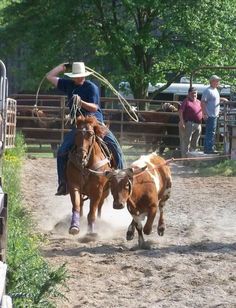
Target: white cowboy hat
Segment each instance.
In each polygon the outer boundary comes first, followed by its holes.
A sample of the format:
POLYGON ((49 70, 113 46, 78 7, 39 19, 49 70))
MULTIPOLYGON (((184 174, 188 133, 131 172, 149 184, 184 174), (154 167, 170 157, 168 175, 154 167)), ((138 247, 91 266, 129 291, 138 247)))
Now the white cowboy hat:
POLYGON ((85 66, 84 62, 73 62, 72 67, 72 72, 70 73, 65 73, 65 75, 71 78, 84 77, 91 75, 92 73, 85 70, 85 66))

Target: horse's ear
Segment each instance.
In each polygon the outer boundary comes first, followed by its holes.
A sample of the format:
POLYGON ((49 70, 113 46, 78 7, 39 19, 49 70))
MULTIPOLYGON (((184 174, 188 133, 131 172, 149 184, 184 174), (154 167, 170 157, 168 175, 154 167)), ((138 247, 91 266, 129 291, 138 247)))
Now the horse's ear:
POLYGON ((95 135, 103 138, 107 133, 108 132, 108 128, 107 127, 100 124, 99 124, 95 126, 94 129, 95 135))

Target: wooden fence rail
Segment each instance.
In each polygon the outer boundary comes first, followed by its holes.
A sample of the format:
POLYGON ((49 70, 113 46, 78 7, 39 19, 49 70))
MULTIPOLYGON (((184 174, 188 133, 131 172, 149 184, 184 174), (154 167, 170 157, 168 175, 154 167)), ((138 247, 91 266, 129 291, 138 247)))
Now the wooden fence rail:
MULTIPOLYGON (((165 140, 167 148, 172 149, 176 148, 178 143, 178 112, 166 112, 160 111, 162 104, 168 102, 157 100, 128 100, 131 105, 136 107, 138 116, 141 120, 138 123, 131 121, 125 112, 121 107, 117 98, 101 98, 105 122, 117 137, 124 150, 128 145, 134 149, 144 145, 148 148, 155 138, 159 140, 165 140), (164 127, 166 128, 165 133, 160 129, 164 127), (142 121, 146 118, 149 120, 142 121)), ((51 151, 55 154, 57 149, 69 128, 67 124, 68 121, 65 116, 69 114, 69 110, 66 106, 66 96, 43 95, 39 95, 37 108, 42 112, 41 116, 33 116, 33 111, 35 107, 35 95, 15 95, 13 96, 17 101, 17 130, 21 130, 25 136, 26 143, 30 146, 38 144, 38 148, 39 152, 43 151, 44 145, 48 145, 45 151, 51 151)), ((230 136, 228 126, 235 123, 236 113, 234 108, 236 102, 230 102, 222 109, 222 113, 219 123, 219 128, 217 134, 217 143, 223 145, 225 154, 229 151, 230 136)), ((204 132, 200 141, 200 145, 203 145, 204 132)), ((178 106, 179 102, 167 101, 178 106)), ((34 153, 37 150, 33 148, 34 153)))

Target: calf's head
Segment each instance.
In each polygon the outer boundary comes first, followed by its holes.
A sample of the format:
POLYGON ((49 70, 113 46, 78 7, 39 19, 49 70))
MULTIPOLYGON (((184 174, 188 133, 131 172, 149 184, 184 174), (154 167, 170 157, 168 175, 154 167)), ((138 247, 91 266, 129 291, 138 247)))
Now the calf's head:
POLYGON ((113 197, 113 208, 116 209, 120 209, 124 208, 127 201, 132 191, 132 187, 133 179, 132 171, 127 169, 128 170, 117 170, 115 175, 114 173, 110 178, 110 181, 111 193, 113 197))
POLYGON ((113 197, 113 208, 116 209, 123 209, 128 199, 132 193, 133 183, 133 178, 134 176, 139 174, 144 171, 147 167, 148 166, 145 166, 141 168, 137 167, 138 168, 130 168, 122 170, 116 170, 101 172, 96 171, 89 169, 90 171, 91 172, 100 176, 105 176, 109 179, 111 191, 111 193, 113 197))
POLYGON ((110 181, 111 193, 113 197, 113 208, 116 209, 123 209, 125 206, 128 199, 132 193, 133 185, 133 178, 134 176, 139 174, 144 171, 147 167, 148 166, 145 166, 141 168, 130 168, 122 170, 118 170, 112 171, 107 173, 107 177, 108 177, 110 181))

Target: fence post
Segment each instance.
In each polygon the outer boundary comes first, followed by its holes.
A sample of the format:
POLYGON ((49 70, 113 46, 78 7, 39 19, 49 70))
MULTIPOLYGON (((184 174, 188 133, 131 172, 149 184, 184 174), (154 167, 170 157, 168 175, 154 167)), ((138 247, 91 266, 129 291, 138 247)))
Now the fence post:
POLYGON ((236 125, 232 125, 231 130, 232 128, 231 137, 231 158, 232 160, 236 160, 236 125))

